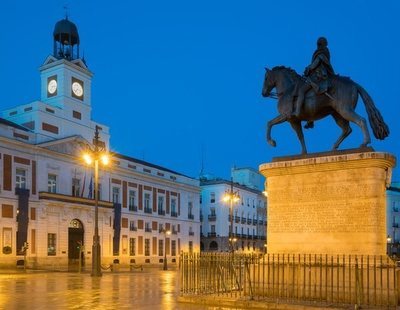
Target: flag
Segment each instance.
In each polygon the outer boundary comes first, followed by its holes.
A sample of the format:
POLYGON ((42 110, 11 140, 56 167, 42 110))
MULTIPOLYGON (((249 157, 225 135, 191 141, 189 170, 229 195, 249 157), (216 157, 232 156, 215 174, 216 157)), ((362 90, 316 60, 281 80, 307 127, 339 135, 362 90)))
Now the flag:
POLYGON ((90 198, 91 200, 93 192, 93 187, 92 180, 93 182, 93 177, 92 175, 90 181, 89 185, 89 189, 88 198, 90 198))
POLYGON ((86 171, 85 170, 85 175, 83 180, 83 184, 82 188, 81 197, 83 197, 85 188, 86 175, 86 171))

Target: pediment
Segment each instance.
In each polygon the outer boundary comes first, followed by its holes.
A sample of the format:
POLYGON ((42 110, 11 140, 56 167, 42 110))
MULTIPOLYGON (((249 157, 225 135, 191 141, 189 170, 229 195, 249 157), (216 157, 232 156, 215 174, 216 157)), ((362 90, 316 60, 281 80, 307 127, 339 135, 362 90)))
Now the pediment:
POLYGON ((75 156, 80 156, 89 146, 90 148, 90 143, 81 136, 73 136, 65 138, 51 141, 38 144, 37 146, 53 151, 59 153, 75 156))
POLYGON ((88 68, 85 63, 82 59, 76 59, 71 62, 78 66, 84 69, 88 70, 88 68))
POLYGON ((50 64, 59 60, 55 57, 51 55, 49 55, 45 60, 43 64, 41 65, 44 66, 50 64))

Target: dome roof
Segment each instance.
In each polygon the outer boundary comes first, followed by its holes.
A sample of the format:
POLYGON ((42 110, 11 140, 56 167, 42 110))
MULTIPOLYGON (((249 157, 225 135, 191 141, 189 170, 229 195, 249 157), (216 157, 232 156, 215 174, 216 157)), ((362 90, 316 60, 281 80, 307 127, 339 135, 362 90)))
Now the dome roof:
POLYGON ((68 18, 63 19, 57 22, 54 28, 53 34, 54 40, 64 44, 66 40, 70 46, 71 45, 79 44, 79 36, 77 28, 75 24, 68 20, 68 18))

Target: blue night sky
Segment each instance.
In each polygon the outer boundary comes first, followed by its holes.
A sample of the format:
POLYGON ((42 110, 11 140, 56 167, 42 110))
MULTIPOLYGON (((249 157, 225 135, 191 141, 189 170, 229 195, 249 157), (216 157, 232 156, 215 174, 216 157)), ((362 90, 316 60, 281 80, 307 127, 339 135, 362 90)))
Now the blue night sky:
MULTIPOLYGON (((336 72, 350 77, 368 91, 390 128, 392 134, 384 141, 376 141, 369 126, 374 150, 390 152, 398 156, 400 148, 399 92, 400 78, 400 18, 400 1, 294 1, 87 1, 69 0, 69 18, 77 25, 85 58, 90 69, 95 74, 92 86, 93 119, 110 126, 112 150, 154 163, 194 177, 198 177, 203 157, 205 172, 228 179, 231 166, 258 168, 259 164, 270 161, 275 156, 298 154, 301 150, 295 134, 287 123, 276 126, 272 133, 278 144, 275 149, 265 143, 265 123, 277 115, 276 100, 261 98, 265 66, 287 65, 301 73, 309 63, 319 35, 328 37, 332 65, 336 72)), ((65 16, 63 7, 66 1, 56 0, 33 1, 3 0, 0 8, 1 110, 40 99, 39 67, 52 50, 52 34, 55 23, 65 16)), ((309 152, 330 150, 341 131, 331 118, 316 122, 314 129, 305 132, 309 152)), ((341 145, 341 149, 359 147, 363 137, 357 126, 352 125, 353 134, 341 145)), ((356 111, 366 118, 365 106, 360 99, 356 111)), ((400 180, 399 169, 395 169, 394 179, 400 180)))

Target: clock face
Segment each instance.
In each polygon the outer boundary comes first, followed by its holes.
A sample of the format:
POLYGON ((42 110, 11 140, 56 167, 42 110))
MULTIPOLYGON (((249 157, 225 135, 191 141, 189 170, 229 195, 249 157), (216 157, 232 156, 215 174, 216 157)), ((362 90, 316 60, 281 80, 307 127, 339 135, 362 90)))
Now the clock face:
POLYGON ((83 94, 83 89, 82 85, 78 82, 73 82, 72 85, 72 90, 74 94, 78 97, 81 97, 83 94))
POLYGON ((57 81, 54 79, 53 79, 49 81, 48 86, 48 93, 52 95, 53 94, 56 92, 57 88, 57 81))

